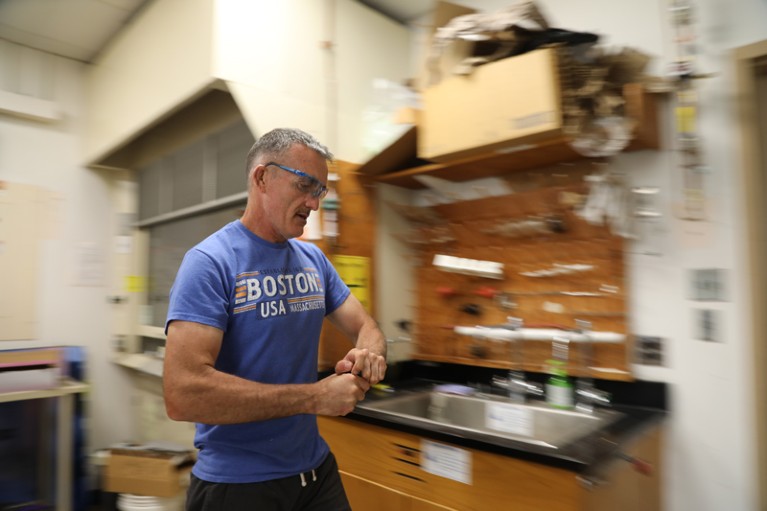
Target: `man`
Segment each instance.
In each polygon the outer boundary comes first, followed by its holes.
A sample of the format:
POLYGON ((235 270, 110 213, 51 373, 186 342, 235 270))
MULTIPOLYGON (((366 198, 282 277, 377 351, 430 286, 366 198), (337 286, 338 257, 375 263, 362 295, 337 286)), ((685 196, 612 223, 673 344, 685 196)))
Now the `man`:
POLYGON ((333 455, 317 430, 316 415, 338 416, 348 414, 371 386, 384 378, 386 342, 383 334, 316 245, 292 239, 301 235, 310 213, 317 210, 325 193, 331 152, 308 134, 296 129, 276 129, 261 136, 247 156, 248 202, 242 218, 227 225, 188 251, 182 263, 170 293, 163 383, 167 413, 172 420, 196 422, 195 444, 199 452, 187 498, 187 510, 350 510, 333 455), (335 374, 317 380, 318 343, 325 315, 356 344, 335 367, 335 374))

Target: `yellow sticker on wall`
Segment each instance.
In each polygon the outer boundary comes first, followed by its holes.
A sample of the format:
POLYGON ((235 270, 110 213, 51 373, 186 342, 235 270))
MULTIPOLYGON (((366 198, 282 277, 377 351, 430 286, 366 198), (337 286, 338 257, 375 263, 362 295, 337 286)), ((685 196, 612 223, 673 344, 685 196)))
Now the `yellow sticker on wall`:
POLYGON ((123 285, 125 292, 134 293, 143 293, 146 289, 146 281, 145 277, 136 275, 130 275, 124 277, 124 283, 123 285))
POLYGON ((345 282, 352 292, 358 299, 368 313, 371 313, 370 294, 370 258, 358 256, 336 255, 333 258, 333 263, 341 278, 345 282))

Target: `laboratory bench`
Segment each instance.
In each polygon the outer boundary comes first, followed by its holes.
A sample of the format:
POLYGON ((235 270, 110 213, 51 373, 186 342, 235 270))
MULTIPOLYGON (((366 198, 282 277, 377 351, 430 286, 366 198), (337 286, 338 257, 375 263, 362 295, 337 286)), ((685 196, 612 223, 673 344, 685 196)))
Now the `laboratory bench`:
MULTIPOLYGON (((520 441, 510 437, 491 435, 434 421, 411 420, 406 416, 387 412, 385 402, 450 383, 466 385, 499 402, 503 402, 503 391, 487 384, 500 370, 437 363, 412 361, 391 369, 384 386, 371 389, 364 400, 346 417, 318 419, 321 431, 337 458, 347 492, 354 508, 373 511, 380 509, 470 511, 502 508, 517 511, 544 509, 555 511, 660 510, 662 473, 661 454, 664 422, 667 415, 665 383, 640 381, 596 381, 597 387, 610 393, 613 399, 608 412, 615 419, 562 445, 520 441)), ((526 377, 543 383, 548 375, 531 373, 526 377)), ((545 408, 545 402, 532 401, 528 406, 545 408)))

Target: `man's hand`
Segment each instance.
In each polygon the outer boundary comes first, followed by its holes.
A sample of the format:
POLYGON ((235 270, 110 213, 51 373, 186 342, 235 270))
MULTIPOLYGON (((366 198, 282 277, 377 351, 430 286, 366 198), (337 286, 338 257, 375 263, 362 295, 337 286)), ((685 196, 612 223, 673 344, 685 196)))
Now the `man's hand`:
POLYGON ((363 378, 348 373, 346 374, 333 374, 317 382, 321 389, 317 399, 316 407, 317 409, 316 414, 321 415, 334 416, 345 415, 351 412, 359 401, 365 398, 365 394, 371 385, 363 378))
POLYGON ((336 374, 346 373, 350 372, 354 375, 364 378, 371 385, 378 383, 385 377, 387 367, 385 357, 376 353, 372 352, 365 348, 360 349, 354 348, 347 353, 345 357, 336 364, 335 369, 336 374))

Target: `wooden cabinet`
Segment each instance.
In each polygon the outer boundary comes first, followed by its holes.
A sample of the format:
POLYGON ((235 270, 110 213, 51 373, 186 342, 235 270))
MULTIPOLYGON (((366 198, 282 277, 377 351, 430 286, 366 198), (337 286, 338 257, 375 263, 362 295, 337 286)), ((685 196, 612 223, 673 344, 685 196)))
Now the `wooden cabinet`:
MULTIPOLYGON (((592 487, 583 484, 576 473, 565 469, 527 461, 516 458, 439 442, 434 443, 464 455, 465 465, 454 473, 467 475, 467 482, 433 473, 425 469, 424 450, 432 441, 419 436, 359 422, 350 419, 319 417, 321 432, 336 456, 352 507, 357 511, 397 510, 424 511, 430 510, 483 511, 490 509, 502 509, 510 511, 572 511, 635 510, 651 511, 659 509, 658 475, 646 476, 634 471, 629 464, 619 459, 609 466, 609 475, 592 487)), ((658 458, 659 434, 652 434, 633 444, 631 454, 656 462, 658 458)))
POLYGON ((346 492, 354 510, 373 511, 458 511, 451 507, 448 507, 418 498, 371 481, 342 471, 341 475, 346 492))

